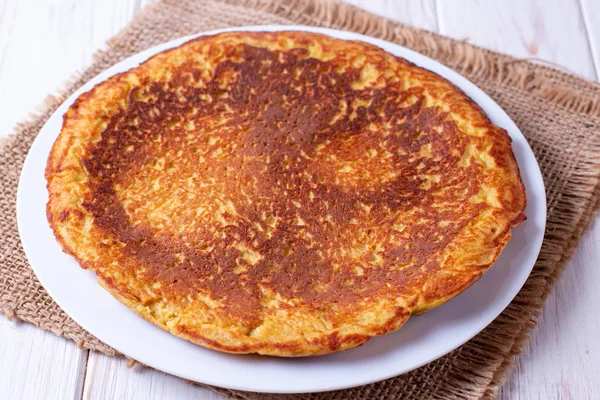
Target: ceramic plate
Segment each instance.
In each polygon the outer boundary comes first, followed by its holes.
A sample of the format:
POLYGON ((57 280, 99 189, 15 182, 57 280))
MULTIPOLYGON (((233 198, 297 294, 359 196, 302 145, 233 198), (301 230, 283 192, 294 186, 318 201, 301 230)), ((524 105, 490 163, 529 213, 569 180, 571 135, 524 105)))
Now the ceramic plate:
POLYGON ((23 168, 18 191, 17 208, 18 225, 25 252, 37 276, 52 298, 78 323, 96 337, 128 356, 156 369, 193 381, 234 389, 262 392, 313 392, 346 388, 370 383, 405 373, 445 355, 470 339, 496 318, 515 296, 528 277, 540 250, 546 221, 546 207, 544 187, 538 164, 525 138, 511 119, 490 97, 463 77, 435 61, 415 52, 388 42, 349 32, 298 26, 255 26, 201 33, 162 44, 133 56, 108 69, 84 85, 59 107, 44 126, 31 148, 23 168), (112 75, 132 68, 157 53, 179 45, 198 36, 232 30, 247 31, 271 31, 296 30, 316 32, 343 39, 359 40, 373 44, 395 55, 403 57, 450 80, 481 106, 495 124, 505 128, 512 138, 514 151, 527 192, 527 220, 514 230, 512 238, 497 261, 487 274, 464 293, 435 310, 411 319, 397 332, 373 339, 361 347, 322 357, 287 359, 250 355, 231 355, 206 349, 176 337, 148 323, 116 300, 97 283, 94 273, 80 268, 74 259, 61 251, 46 220, 45 207, 48 198, 43 170, 51 147, 60 132, 63 114, 78 96, 112 75))

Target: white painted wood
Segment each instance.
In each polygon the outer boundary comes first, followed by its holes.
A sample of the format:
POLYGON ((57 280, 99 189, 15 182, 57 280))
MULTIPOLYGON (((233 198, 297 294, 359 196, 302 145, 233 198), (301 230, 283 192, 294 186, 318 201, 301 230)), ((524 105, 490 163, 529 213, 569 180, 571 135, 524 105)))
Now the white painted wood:
POLYGON ((436 32, 438 29, 434 0, 345 0, 346 2, 365 9, 375 14, 381 15, 416 27, 436 32))
POLYGON ((113 35, 133 17, 135 1, 109 0, 98 1, 88 0, 0 0, 0 110, 0 134, 6 135, 18 121, 23 119, 40 104, 49 93, 53 93, 76 71, 91 63, 92 53, 103 45, 107 38, 113 35))
POLYGON ((128 360, 112 357, 92 352, 88 360, 87 372, 82 399, 87 400, 122 399, 172 399, 211 400, 224 399, 225 397, 201 386, 188 383, 181 379, 137 364, 131 368, 127 368, 128 360))
POLYGON ((596 0, 579 0, 580 2, 582 14, 594 63, 596 72, 596 76, 600 79, 600 1, 596 0))
POLYGON ((503 389, 502 399, 556 398, 567 399, 600 399, 600 322, 598 305, 600 301, 600 218, 596 218, 595 222, 589 231, 585 234, 580 247, 564 272, 544 306, 537 326, 533 333, 532 338, 519 360, 518 365, 503 389))
MULTIPOLYGON (((91 54, 126 23, 146 0, 0 0, 0 110, 0 137, 5 136, 11 128, 76 70, 91 62, 91 54)), ((499 2, 466 0, 347 0, 372 12, 423 28, 460 38, 468 38, 472 43, 521 57, 536 57, 559 63, 589 78, 597 76, 600 47, 600 0, 512 0, 499 2)), ((600 256, 600 224, 597 220, 592 230, 586 234, 581 246, 544 308, 540 322, 533 334, 533 338, 502 392, 502 399, 593 399, 600 398, 600 349, 596 339, 600 334, 600 326, 593 309, 600 299, 600 271, 597 267, 600 256)), ((79 350, 70 342, 26 324, 15 324, 0 316, 0 399, 27 398, 93 399, 116 398, 149 399, 177 398, 204 399, 222 398, 209 391, 163 373, 138 366, 128 370, 125 360, 93 353, 79 350)))
POLYGON ((470 43, 502 52, 521 58, 538 58, 559 64, 584 77, 592 80, 596 77, 578 0, 514 0, 492 1, 464 0, 437 0, 437 8, 440 23, 438 32, 459 39, 468 39, 470 43))
POLYGON ((35 399, 39 398, 56 399, 79 399, 81 388, 77 393, 77 384, 83 379, 86 360, 88 352, 78 349, 75 343, 37 328, 30 324, 14 321, 8 321, 4 315, 0 315, 0 399, 35 399))

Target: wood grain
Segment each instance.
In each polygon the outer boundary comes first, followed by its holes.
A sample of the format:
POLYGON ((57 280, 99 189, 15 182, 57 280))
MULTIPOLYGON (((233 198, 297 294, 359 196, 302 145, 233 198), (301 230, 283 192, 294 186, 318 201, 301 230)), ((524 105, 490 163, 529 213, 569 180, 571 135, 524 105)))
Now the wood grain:
POLYGON ((8 321, 4 315, 0 315, 0 399, 35 399, 39 398, 56 399, 78 399, 82 389, 79 383, 83 381, 86 361, 88 351, 79 350, 75 343, 59 337, 28 324, 16 321, 8 321))
MULTIPOLYGON (((90 63, 93 52, 102 46, 105 40, 126 24, 147 0, 0 0, 0 110, 0 137, 4 136, 38 104, 75 71, 90 63)), ((598 78, 600 46, 600 0, 506 0, 501 2, 464 0, 349 0, 349 2, 384 16, 460 39, 467 38, 475 44, 521 57, 535 57, 558 63, 588 78, 598 78)), ((530 343, 502 392, 502 399, 600 399, 600 346, 597 340, 600 330, 596 307, 600 299, 600 271, 597 267, 600 256, 600 224, 597 219, 544 307, 541 318, 530 343)), ((26 324, 10 322, 0 316, 0 399, 25 398, 95 399, 112 398, 157 399, 168 398, 215 399, 221 396, 163 373, 138 366, 128 370, 126 360, 80 350, 73 343, 26 324)))
POLYGON ((0 0, 0 110, 0 131, 4 135, 11 131, 14 125, 33 111, 37 105, 42 103, 47 94, 55 92, 72 74, 91 63, 92 54, 103 45, 107 38, 113 35, 132 18, 136 10, 133 6, 136 2, 116 0, 96 1, 59 0, 55 1, 25 0, 0 0))
POLYGON ((466 39, 471 43, 522 58, 539 58, 565 67, 569 70, 591 80, 596 77, 585 28, 579 5, 577 0, 515 0, 493 1, 463 0, 437 0, 437 7, 440 22, 439 33, 459 39, 466 39))
POLYGON ((595 68, 597 78, 600 80, 600 1, 596 0, 579 0, 580 2, 582 17, 584 21, 586 31, 595 68))
POLYGON ((526 399, 541 389, 552 398, 575 399, 600 399, 600 342, 598 338, 600 331, 600 323, 598 306, 600 282, 600 269, 598 263, 600 252, 600 219, 597 218, 589 231, 585 234, 580 247, 576 253, 545 304, 531 341, 526 348, 510 378, 503 389, 503 399, 526 399))
POLYGON ((91 352, 88 361, 87 370, 82 399, 87 400, 120 399, 171 399, 208 400, 224 399, 225 397, 201 386, 188 383, 181 379, 140 365, 135 365, 131 368, 127 367, 128 361, 122 358, 110 357, 99 353, 91 352))
POLYGON ((429 30, 434 32, 438 32, 438 27, 435 3, 435 0, 404 0, 400 1, 388 0, 346 0, 346 2, 367 10, 375 14, 382 16, 423 29, 429 30))

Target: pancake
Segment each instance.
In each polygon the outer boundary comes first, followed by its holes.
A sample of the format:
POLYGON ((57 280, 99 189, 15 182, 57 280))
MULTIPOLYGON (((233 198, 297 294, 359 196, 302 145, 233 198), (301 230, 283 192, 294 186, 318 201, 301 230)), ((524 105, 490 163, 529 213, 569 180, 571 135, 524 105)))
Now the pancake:
POLYGON ((78 98, 65 114, 63 128, 51 151, 46 170, 49 195, 47 218, 64 251, 74 256, 82 267, 95 272, 101 285, 140 316, 171 333, 205 347, 232 353, 255 353, 279 356, 301 356, 325 354, 358 346, 373 337, 397 330, 410 316, 435 308, 468 288, 493 264, 511 237, 511 229, 523 221, 526 196, 507 132, 491 123, 482 110, 458 88, 437 75, 371 45, 303 32, 254 33, 230 32, 196 39, 157 55, 137 67, 106 80, 78 98))

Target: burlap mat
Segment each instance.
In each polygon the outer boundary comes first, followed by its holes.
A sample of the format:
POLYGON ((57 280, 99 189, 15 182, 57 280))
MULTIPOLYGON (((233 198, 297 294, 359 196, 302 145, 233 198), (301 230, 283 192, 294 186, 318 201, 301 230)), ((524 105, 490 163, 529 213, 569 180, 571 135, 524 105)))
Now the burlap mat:
MULTIPOLYGON (((540 164, 546 186, 548 202, 547 232, 538 261, 528 281, 511 305, 488 327, 465 345, 446 356, 408 374, 382 382, 349 390, 305 396, 311 399, 456 398, 490 398, 496 395, 517 354, 521 351, 545 298, 576 247, 581 234, 588 225, 596 209, 600 192, 600 86, 569 75, 384 19, 350 6, 315 0, 228 0, 224 1, 164 0, 146 8, 95 57, 93 65, 69 82, 61 94, 50 98, 28 121, 18 125, 15 134, 0 145, 0 235, 2 242, 0 250, 0 311, 75 341, 81 347, 116 356, 115 351, 79 327, 57 306, 40 285, 28 264, 19 241, 15 213, 15 198, 20 171, 30 145, 45 121, 68 95, 99 72, 127 56, 159 43, 188 34, 225 27, 264 24, 305 24, 351 30, 397 43, 436 59, 464 75, 484 90, 505 109, 526 136, 540 164)), ((253 399, 302 397, 263 395, 212 388, 233 397, 253 399)))

